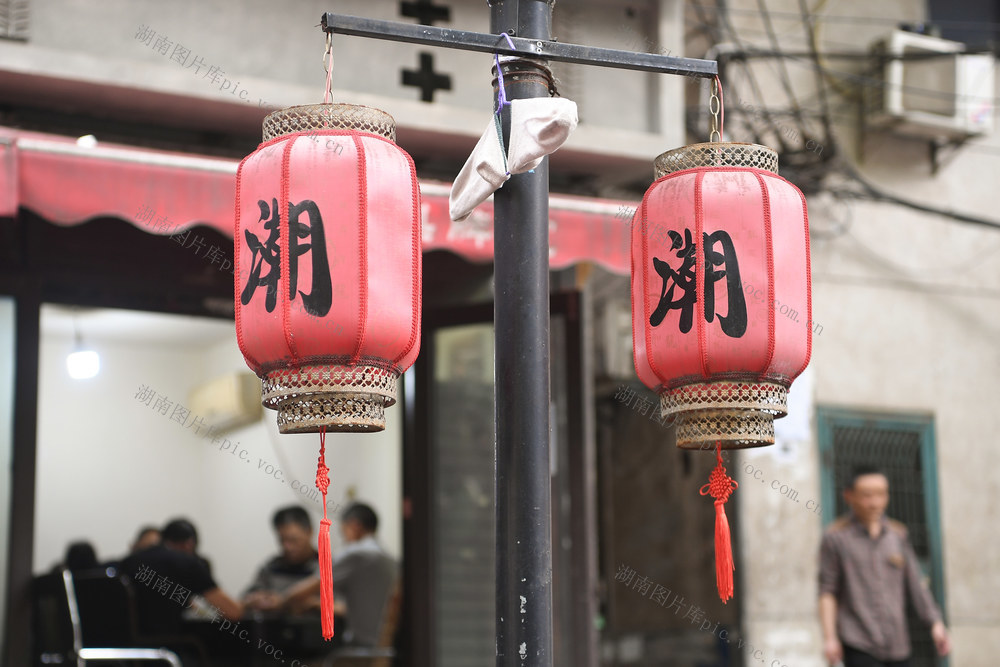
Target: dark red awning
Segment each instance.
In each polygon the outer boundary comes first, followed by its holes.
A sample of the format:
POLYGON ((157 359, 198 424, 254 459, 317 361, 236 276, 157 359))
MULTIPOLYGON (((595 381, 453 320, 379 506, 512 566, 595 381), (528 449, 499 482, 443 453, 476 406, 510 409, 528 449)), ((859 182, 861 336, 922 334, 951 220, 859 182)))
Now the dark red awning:
MULTIPOLYGON (((170 234, 201 223, 233 237, 236 161, 99 143, 91 146, 64 137, 0 128, 0 217, 14 217, 21 206, 58 225, 76 225, 97 217, 117 217, 152 233, 170 234)), ((621 214, 635 203, 554 195, 550 197, 550 267, 563 268, 582 261, 594 262, 617 274, 629 274, 630 215, 621 214)), ((492 202, 483 203, 466 221, 451 222, 448 212, 449 184, 421 180, 423 250, 445 249, 477 262, 493 261, 493 227, 492 202)))

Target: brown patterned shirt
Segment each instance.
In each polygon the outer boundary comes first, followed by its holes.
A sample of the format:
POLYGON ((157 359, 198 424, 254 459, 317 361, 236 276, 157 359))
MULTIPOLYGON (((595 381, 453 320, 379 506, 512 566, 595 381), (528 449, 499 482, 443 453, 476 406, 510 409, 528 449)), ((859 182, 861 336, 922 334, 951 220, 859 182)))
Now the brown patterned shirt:
POLYGON ((906 620, 906 592, 920 618, 929 626, 941 619, 941 614, 922 578, 919 565, 903 524, 882 516, 879 537, 871 538, 867 529, 852 515, 837 519, 824 533, 820 551, 819 592, 833 594, 837 601, 837 633, 842 643, 869 654, 881 660, 902 660, 910 655, 911 649, 906 620))

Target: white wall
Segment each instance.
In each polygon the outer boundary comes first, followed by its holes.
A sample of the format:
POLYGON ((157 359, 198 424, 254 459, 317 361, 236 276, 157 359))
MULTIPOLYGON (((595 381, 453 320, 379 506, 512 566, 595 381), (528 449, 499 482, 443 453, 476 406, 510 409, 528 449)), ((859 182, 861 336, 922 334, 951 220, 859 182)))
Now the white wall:
MULTIPOLYGON (((202 484, 205 491, 204 510, 211 525, 239 528, 240 539, 221 539, 214 546, 220 562, 240 562, 246 552, 267 553, 277 549, 269 523, 274 509, 299 502, 310 512, 317 530, 322 516, 322 503, 291 489, 294 481, 313 489, 319 448, 319 436, 314 434, 282 435, 278 433, 274 411, 264 410, 264 420, 225 436, 248 452, 249 463, 242 463, 232 454, 208 447, 202 458, 202 484), (282 472, 267 474, 269 464, 282 472)), ((401 478, 402 408, 397 405, 387 411, 386 431, 375 434, 329 434, 326 439, 326 462, 330 469, 330 484, 327 502, 335 555, 342 542, 339 527, 339 511, 353 499, 370 504, 379 516, 378 540, 398 560, 402 555, 401 478)), ((246 366, 233 338, 221 341, 203 351, 203 368, 212 377, 236 370, 245 370, 246 366)), ((243 578, 233 576, 239 586, 254 573, 248 570, 243 578)))
MULTIPOLYGON (((189 387, 203 378, 196 357, 184 347, 141 344, 104 344, 96 340, 88 340, 102 357, 102 372, 93 379, 78 381, 69 378, 65 369, 65 358, 72 348, 72 339, 42 339, 40 353, 36 525, 34 563, 36 570, 46 569, 61 559, 67 541, 86 538, 92 541, 101 559, 121 556, 140 524, 162 524, 172 516, 187 515, 197 522, 205 500, 199 472, 201 444, 195 434, 133 398, 141 385, 146 385, 171 399, 184 400, 189 387)), ((208 536, 208 525, 201 529, 208 536)))
MULTIPOLYGON (((95 379, 71 380, 65 372, 65 357, 71 348, 71 337, 43 334, 40 368, 36 526, 34 568, 43 571, 61 559, 68 541, 90 539, 102 560, 123 555, 140 524, 161 524, 175 516, 189 517, 199 529, 201 553, 212 561, 215 577, 225 591, 238 595, 247 586, 260 564, 278 550, 269 522, 275 509, 299 501, 290 487, 293 480, 313 485, 318 448, 318 435, 278 435, 272 411, 266 410, 262 421, 225 436, 245 451, 244 461, 143 404, 133 398, 141 384, 186 405, 189 391, 205 380, 246 367, 236 345, 231 323, 219 322, 216 333, 201 344, 102 341, 98 336, 86 336, 86 342, 102 355, 102 371, 95 379), (268 464, 283 472, 266 475, 268 464)), ((357 499, 371 503, 383 521, 378 535, 390 554, 401 557, 401 408, 389 409, 387 430, 380 434, 339 434, 327 438, 327 458, 331 479, 329 507, 346 504, 348 488, 353 486, 357 499)), ((306 500, 301 503, 311 511, 318 528, 322 505, 306 500)), ((339 521, 333 521, 334 553, 340 547, 339 521)))
MULTIPOLYGON (((217 3, 177 1, 165 12, 162 4, 148 0, 108 0, 98 3, 75 0, 54 0, 32 4, 28 41, 0 40, 0 70, 182 95, 230 103, 243 108, 320 103, 326 78, 321 63, 325 40, 317 24, 326 11, 413 24, 414 19, 402 16, 397 0, 340 0, 334 5, 321 0, 276 3, 263 0, 217 3), (74 40, 46 27, 62 23, 73 16, 74 40)), ((403 126, 430 127, 439 131, 481 133, 490 109, 491 55, 338 35, 334 39, 334 90, 338 102, 369 103, 376 98, 403 126), (417 70, 419 53, 433 53, 434 72, 451 76, 451 90, 436 90, 433 105, 420 102, 420 89, 401 85, 401 69, 417 70)), ((666 20, 662 50, 681 51, 681 26, 673 0, 660 13, 654 1, 634 2, 589 0, 557 7, 559 41, 620 47, 632 41, 642 51, 647 40, 658 41, 656 20, 666 20), (638 10, 630 20, 625 11, 630 6, 638 10)), ((574 68, 569 78, 581 80, 575 90, 581 97, 581 115, 589 124, 644 132, 649 129, 648 111, 665 102, 655 99, 653 75, 601 68, 574 68), (617 102, 624 95, 630 103, 617 102)), ((489 7, 480 0, 452 0, 450 22, 438 22, 438 26, 471 31, 489 32, 489 7)), ((670 108, 670 126, 665 129, 673 135, 680 126, 678 98, 665 101, 670 108)))

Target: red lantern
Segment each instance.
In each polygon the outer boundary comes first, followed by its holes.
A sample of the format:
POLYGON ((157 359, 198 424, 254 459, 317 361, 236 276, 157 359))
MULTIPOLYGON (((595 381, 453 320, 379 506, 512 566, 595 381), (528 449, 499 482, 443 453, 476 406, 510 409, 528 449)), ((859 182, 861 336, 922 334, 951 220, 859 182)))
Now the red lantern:
POLYGON ((419 350, 421 285, 420 194, 411 157, 394 143, 395 123, 388 114, 366 107, 339 104, 295 107, 270 114, 264 124, 264 143, 241 163, 237 175, 236 226, 236 332, 241 351, 249 365, 263 381, 264 406, 277 410, 280 432, 377 431, 384 429, 384 408, 395 403, 396 378, 413 364, 419 350))
POLYGON ((280 433, 320 432, 320 451, 316 483, 323 495, 324 513, 318 537, 323 637, 333 637, 333 584, 326 497, 329 481, 325 457, 325 431, 381 431, 385 426, 384 408, 395 403, 397 378, 414 363, 419 350, 421 295, 420 193, 412 158, 395 144, 395 120, 377 109, 345 104, 327 104, 294 107, 269 114, 264 121, 264 142, 240 164, 237 174, 235 224, 235 312, 237 340, 247 363, 263 381, 263 406, 277 410, 280 433))
POLYGON ((787 389, 808 363, 811 350, 811 305, 808 225, 805 198, 795 186, 777 175, 777 157, 774 151, 759 145, 717 142, 693 145, 660 155, 655 161, 657 179, 648 189, 632 223, 632 298, 635 365, 640 380, 660 395, 662 412, 674 420, 679 448, 715 448, 719 465, 702 493, 715 497, 717 512, 717 571, 722 600, 731 596, 731 555, 727 562, 728 527, 722 505, 736 485, 722 468, 721 450, 773 444, 773 418, 786 415, 787 389))

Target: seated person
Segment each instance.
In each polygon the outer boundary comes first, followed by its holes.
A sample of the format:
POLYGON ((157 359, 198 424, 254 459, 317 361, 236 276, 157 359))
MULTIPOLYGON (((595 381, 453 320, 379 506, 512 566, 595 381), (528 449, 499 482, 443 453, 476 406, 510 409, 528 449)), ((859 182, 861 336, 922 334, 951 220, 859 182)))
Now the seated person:
POLYGON ((65 568, 75 573, 75 572, 98 568, 100 565, 93 547, 89 542, 83 541, 78 541, 68 545, 64 561, 65 568))
MULTIPOLYGON (((147 525, 140 528, 135 538, 129 546, 129 554, 133 554, 160 543, 161 539, 160 530, 155 527, 147 525)), ((122 559, 115 559, 109 561, 104 564, 105 567, 114 569, 120 571, 122 567, 122 559)))
POLYGON ((161 534, 159 529, 155 527, 147 525, 140 528, 135 539, 130 546, 130 553, 135 553, 160 543, 161 539, 161 534))
POLYGON ((255 580, 244 595, 244 604, 247 608, 265 611, 275 610, 280 607, 284 595, 291 587, 307 578, 318 576, 318 554, 313 545, 313 531, 310 517, 305 509, 299 506, 289 506, 279 510, 273 515, 272 523, 280 544, 281 552, 261 567, 255 580))
MULTIPOLYGON (((386 606, 395 586, 397 571, 396 563, 378 544, 375 539, 378 522, 377 515, 370 506, 355 502, 344 510, 341 519, 341 529, 346 545, 334 559, 332 567, 336 611, 346 613, 347 623, 344 639, 345 644, 373 647, 377 645, 386 606)), ((293 610, 305 604, 320 592, 320 581, 318 576, 294 586, 285 597, 284 606, 293 610)))
POLYGON ((231 598, 218 587, 204 561, 195 554, 197 531, 188 520, 176 519, 169 522, 162 531, 161 543, 129 555, 122 563, 122 572, 131 578, 135 590, 140 633, 150 635, 162 635, 177 634, 181 628, 182 612, 192 604, 192 596, 200 595, 218 610, 221 615, 229 619, 238 619, 242 614, 242 605, 231 598))

